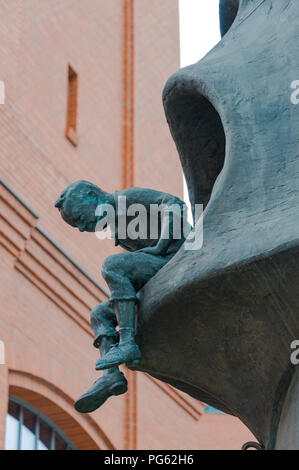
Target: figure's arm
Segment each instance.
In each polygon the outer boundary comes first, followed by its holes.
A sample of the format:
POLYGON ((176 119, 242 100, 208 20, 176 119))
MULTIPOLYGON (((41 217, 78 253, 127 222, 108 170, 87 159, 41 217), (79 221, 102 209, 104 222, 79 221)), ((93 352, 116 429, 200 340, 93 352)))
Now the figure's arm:
POLYGON ((161 234, 159 239, 156 245, 147 247, 138 251, 150 254, 158 256, 164 256, 173 240, 173 212, 166 209, 162 219, 162 223, 161 234))

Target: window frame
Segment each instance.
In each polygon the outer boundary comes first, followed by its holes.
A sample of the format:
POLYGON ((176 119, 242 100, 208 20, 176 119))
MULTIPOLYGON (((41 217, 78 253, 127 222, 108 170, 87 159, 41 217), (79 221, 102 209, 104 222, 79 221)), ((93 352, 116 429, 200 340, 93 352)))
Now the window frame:
MULTIPOLYGON (((18 418, 17 445, 17 450, 21 450, 22 435, 23 417, 24 409, 27 410, 35 416, 35 429, 34 433, 35 439, 34 450, 38 450, 40 423, 41 421, 49 427, 51 431, 51 441, 49 450, 55 450, 55 435, 66 443, 66 450, 78 450, 71 441, 57 425, 45 415, 33 406, 30 404, 12 395, 9 395, 9 402, 16 403, 19 407, 19 413, 18 418)), ((9 414, 7 410, 7 415, 9 414)))

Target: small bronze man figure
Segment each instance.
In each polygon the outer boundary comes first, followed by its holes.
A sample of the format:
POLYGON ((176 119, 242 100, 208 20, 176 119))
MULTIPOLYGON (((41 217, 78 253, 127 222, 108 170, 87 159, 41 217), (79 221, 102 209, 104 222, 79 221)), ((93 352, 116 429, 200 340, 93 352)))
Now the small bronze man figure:
POLYGON ((110 396, 125 393, 127 389, 127 381, 117 366, 121 364, 138 364, 141 357, 140 349, 135 342, 135 322, 137 298, 136 294, 174 255, 185 241, 187 230, 183 226, 186 220, 186 204, 179 199, 169 194, 142 188, 131 188, 111 194, 105 192, 91 182, 79 181, 68 186, 55 203, 64 221, 82 231, 94 232, 105 229, 110 226, 116 244, 129 252, 110 256, 103 262, 102 273, 111 291, 110 300, 97 306, 91 311, 91 322, 95 335, 94 346, 100 349, 101 357, 96 364, 96 370, 104 370, 103 376, 94 383, 90 390, 76 401, 75 406, 77 410, 84 413, 93 411, 102 405, 110 396), (145 216, 144 222, 145 232, 142 236, 129 236, 129 226, 133 219, 129 207, 142 206, 145 216), (152 206, 168 208, 180 208, 175 217, 170 210, 166 218, 159 214, 157 227, 151 227, 152 206), (100 213, 99 209, 110 206, 115 213, 115 223, 113 229, 109 222, 103 223, 106 212, 100 213), (174 236, 175 219, 179 219, 180 231, 179 236, 174 236), (125 237, 120 235, 122 219, 125 223, 125 237), (124 201, 125 206, 120 207, 120 200, 124 201), (118 324, 120 331, 115 330, 118 324))

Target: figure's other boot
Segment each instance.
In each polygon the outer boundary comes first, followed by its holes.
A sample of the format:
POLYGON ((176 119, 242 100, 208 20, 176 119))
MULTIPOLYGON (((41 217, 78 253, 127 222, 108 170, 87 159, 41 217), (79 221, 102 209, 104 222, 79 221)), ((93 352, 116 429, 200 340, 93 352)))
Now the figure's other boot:
POLYGON ((123 363, 132 364, 136 365, 140 363, 141 355, 139 348, 135 342, 135 310, 136 306, 134 301, 118 301, 116 304, 116 308, 118 319, 120 340, 118 345, 113 345, 109 350, 96 364, 96 370, 101 370, 117 366, 123 363))
MULTIPOLYGON (((104 404, 105 401, 110 397, 114 395, 119 395, 127 392, 127 381, 123 373, 119 371, 118 367, 114 367, 104 371, 103 376, 96 380, 89 390, 84 394, 78 398, 74 405, 76 410, 82 413, 89 413, 97 409, 104 404)), ((101 340, 99 348, 102 356, 104 356, 117 341, 115 337, 108 337, 104 336, 101 340)))
POLYGON ((140 350, 136 343, 132 341, 133 342, 120 343, 119 345, 111 347, 110 351, 106 354, 104 358, 100 359, 96 364, 96 370, 103 370, 111 368, 119 365, 124 363, 137 365, 140 363, 141 355, 140 350))
POLYGON ((119 371, 118 367, 115 367, 111 369, 110 368, 109 373, 105 373, 102 377, 95 381, 91 388, 84 394, 75 402, 75 409, 81 413, 90 413, 94 411, 104 404, 104 403, 109 397, 114 396, 120 395, 127 392, 127 381, 123 373, 119 371))

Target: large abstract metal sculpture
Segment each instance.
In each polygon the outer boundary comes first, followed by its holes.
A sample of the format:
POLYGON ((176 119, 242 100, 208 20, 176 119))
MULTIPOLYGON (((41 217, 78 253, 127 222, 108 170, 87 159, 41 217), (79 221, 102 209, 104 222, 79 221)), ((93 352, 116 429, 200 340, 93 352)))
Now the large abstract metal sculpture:
POLYGON ((296 51, 299 40, 299 4, 297 0, 226 0, 221 1, 223 37, 220 43, 198 63, 180 70, 167 81, 163 96, 165 111, 172 135, 176 143, 186 178, 192 205, 203 202, 206 206, 204 213, 204 244, 199 252, 181 250, 142 290, 140 300, 138 341, 142 354, 142 361, 138 368, 224 411, 239 417, 267 449, 299 449, 298 435, 299 417, 299 369, 290 362, 291 343, 299 337, 299 139, 299 108, 290 99, 292 82, 299 79, 299 64, 296 51))

